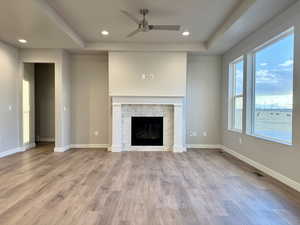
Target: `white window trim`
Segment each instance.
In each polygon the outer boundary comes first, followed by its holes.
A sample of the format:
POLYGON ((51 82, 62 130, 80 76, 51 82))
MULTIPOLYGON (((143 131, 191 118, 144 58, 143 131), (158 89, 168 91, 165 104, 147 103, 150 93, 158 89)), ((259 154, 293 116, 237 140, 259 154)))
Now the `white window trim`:
MULTIPOLYGON (((229 72, 228 70, 229 77, 228 96, 228 121, 227 129, 234 132, 241 133, 243 132, 243 127, 244 125, 242 117, 242 129, 237 129, 234 127, 235 115, 235 99, 238 98, 242 97, 244 103, 244 94, 239 95, 235 95, 235 87, 236 81, 235 83, 236 76, 232 73, 234 72, 233 67, 236 64, 242 61, 243 61, 244 64, 244 57, 243 55, 241 56, 229 63, 229 72)), ((243 81, 245 77, 245 72, 243 67, 243 81)))
POLYGON ((294 29, 295 31, 294 27, 292 27, 287 30, 278 34, 279 35, 276 35, 272 38, 255 48, 250 52, 252 55, 261 50, 273 44, 282 39, 283 39, 288 36, 292 34, 294 34, 294 29))
POLYGON ((285 145, 292 146, 294 145, 290 142, 279 139, 274 138, 261 135, 255 134, 246 134, 246 135, 262 140, 266 141, 285 145))
MULTIPOLYGON (((251 69, 248 68, 247 73, 247 75, 250 75, 251 83, 250 81, 247 87, 247 90, 250 90, 250 94, 246 96, 250 97, 250 99, 246 99, 252 104, 246 106, 248 107, 247 111, 250 110, 250 113, 247 113, 246 120, 247 118, 246 133, 247 135, 264 140, 281 144, 292 146, 294 141, 292 132, 292 140, 291 142, 284 140, 274 138, 267 136, 256 134, 254 129, 255 127, 255 112, 254 107, 255 109, 255 92, 256 74, 256 70, 255 66, 256 64, 256 56, 255 58, 257 52, 279 41, 292 34, 294 34, 294 27, 291 27, 291 28, 283 32, 262 44, 251 51, 248 55, 247 59, 247 63, 251 63, 251 69)), ((293 112, 292 121, 294 121, 294 114, 293 112)), ((293 71, 293 80, 294 78, 294 69, 293 71)), ((293 103, 293 110, 294 108, 294 101, 293 103)), ((294 93, 294 89, 293 87, 293 91, 294 93)), ((293 133, 293 129, 292 127, 292 131, 293 133)), ((293 122, 292 125, 293 127, 293 122)))

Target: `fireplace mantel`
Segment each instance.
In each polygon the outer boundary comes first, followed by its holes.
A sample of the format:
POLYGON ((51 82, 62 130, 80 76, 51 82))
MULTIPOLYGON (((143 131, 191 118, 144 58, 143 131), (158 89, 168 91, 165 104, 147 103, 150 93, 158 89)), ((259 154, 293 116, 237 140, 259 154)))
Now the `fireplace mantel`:
POLYGON ((184 97, 141 97, 131 96, 133 97, 127 96, 113 96, 112 99, 112 141, 111 152, 120 152, 124 151, 123 147, 122 138, 122 105, 170 105, 174 107, 173 126, 174 131, 173 134, 173 143, 172 152, 186 152, 186 147, 184 143, 184 131, 185 127, 184 124, 183 105, 184 97))

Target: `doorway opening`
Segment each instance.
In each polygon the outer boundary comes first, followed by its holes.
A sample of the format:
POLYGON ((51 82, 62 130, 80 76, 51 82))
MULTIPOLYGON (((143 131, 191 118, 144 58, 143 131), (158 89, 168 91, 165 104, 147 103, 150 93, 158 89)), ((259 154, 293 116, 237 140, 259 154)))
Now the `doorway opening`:
POLYGON ((22 96, 23 94, 23 145, 27 148, 32 148, 37 144, 48 143, 52 145, 55 143, 55 63, 24 63, 24 71, 22 87, 23 91, 22 96))

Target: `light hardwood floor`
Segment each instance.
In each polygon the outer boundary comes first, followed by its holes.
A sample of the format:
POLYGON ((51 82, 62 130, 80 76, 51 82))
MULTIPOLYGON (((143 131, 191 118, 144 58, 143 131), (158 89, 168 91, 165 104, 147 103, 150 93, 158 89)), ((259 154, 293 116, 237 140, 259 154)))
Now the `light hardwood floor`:
POLYGON ((283 225, 300 224, 300 199, 299 194, 267 177, 260 177, 254 174, 254 169, 219 151, 211 150, 192 150, 182 154, 176 154, 169 152, 142 152, 112 153, 97 149, 82 149, 72 150, 65 153, 53 153, 52 146, 42 145, 35 149, 0 159, 0 225, 94 225, 236 225, 283 225))

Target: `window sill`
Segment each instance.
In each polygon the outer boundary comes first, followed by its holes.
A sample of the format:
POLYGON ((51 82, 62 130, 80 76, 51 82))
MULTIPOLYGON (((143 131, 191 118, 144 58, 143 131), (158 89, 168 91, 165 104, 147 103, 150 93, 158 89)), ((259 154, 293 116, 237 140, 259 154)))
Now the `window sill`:
POLYGON ((281 140, 280 140, 273 138, 263 136, 255 134, 246 134, 246 135, 262 140, 267 141, 273 143, 281 144, 287 146, 291 146, 289 147, 293 146, 293 144, 289 142, 281 140))
POLYGON ((234 129, 228 129, 230 128, 226 129, 230 132, 232 132, 242 134, 242 130, 234 129))

